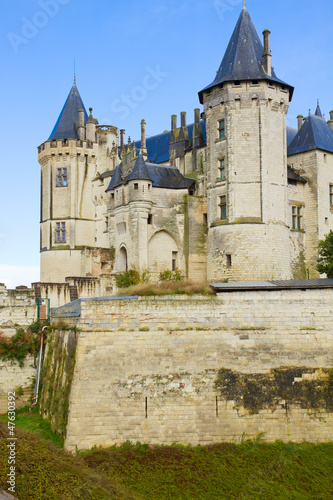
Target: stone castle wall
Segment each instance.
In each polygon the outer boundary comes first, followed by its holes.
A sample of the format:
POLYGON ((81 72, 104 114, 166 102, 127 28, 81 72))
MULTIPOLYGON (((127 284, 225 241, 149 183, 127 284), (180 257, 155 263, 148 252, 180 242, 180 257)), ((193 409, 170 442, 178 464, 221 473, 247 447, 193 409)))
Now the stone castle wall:
MULTIPOLYGON (((7 289, 3 284, 0 284, 0 332, 2 332, 4 337, 10 337, 16 333, 15 325, 24 326, 31 324, 37 317, 37 312, 34 293, 33 290, 26 288, 7 289)), ((0 414, 7 412, 8 395, 8 391, 14 391, 20 388, 21 395, 17 397, 16 408, 26 405, 32 395, 32 384, 36 371, 34 364, 34 357, 28 356, 25 361, 22 369, 17 362, 11 363, 0 359, 0 414)))
POLYGON ((268 441, 278 439, 297 441, 327 441, 331 439, 333 427, 332 388, 331 372, 333 347, 332 326, 332 309, 333 289, 315 290, 257 291, 224 293, 212 298, 169 297, 122 300, 113 299, 83 300, 68 304, 54 311, 53 321, 61 321, 80 328, 75 355, 76 361, 70 399, 66 444, 68 450, 89 448, 95 445, 109 445, 127 440, 169 444, 174 442, 204 444, 238 439, 244 432, 252 437, 262 432, 268 441))

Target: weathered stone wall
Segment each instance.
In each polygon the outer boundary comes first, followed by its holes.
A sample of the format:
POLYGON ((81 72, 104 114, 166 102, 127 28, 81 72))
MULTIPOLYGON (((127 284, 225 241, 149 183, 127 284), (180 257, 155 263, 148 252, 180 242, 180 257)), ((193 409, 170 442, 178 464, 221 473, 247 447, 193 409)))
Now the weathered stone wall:
POLYGON ((333 290, 308 290, 264 291, 223 293, 216 298, 186 297, 141 298, 137 300, 81 300, 54 311, 53 321, 64 320, 82 329, 78 335, 75 369, 70 400, 66 442, 67 449, 88 448, 94 445, 109 445, 127 440, 155 443, 208 443, 233 440, 245 433, 251 437, 263 431, 266 439, 326 441, 331 439, 333 428, 332 395, 333 313, 333 290), (273 398, 263 397, 271 383, 273 398))
MULTIPOLYGON (((0 284, 0 330, 5 337, 10 337, 16 333, 15 325, 24 326, 31 324, 37 318, 37 312, 35 299, 33 290, 25 287, 13 289, 8 289, 2 284, 0 284)), ((17 362, 11 363, 0 359, 0 414, 7 411, 7 393, 21 387, 20 393, 22 392, 21 396, 17 396, 16 408, 26 405, 30 399, 32 394, 32 383, 36 370, 33 357, 28 356, 25 361, 22 369, 17 362)))
POLYGON ((76 340, 76 332, 72 330, 68 330, 66 325, 62 324, 59 328, 59 331, 52 331, 48 336, 42 372, 42 389, 39 400, 40 410, 43 416, 47 417, 50 421, 53 430, 64 439, 67 424, 69 400, 75 362, 76 340))

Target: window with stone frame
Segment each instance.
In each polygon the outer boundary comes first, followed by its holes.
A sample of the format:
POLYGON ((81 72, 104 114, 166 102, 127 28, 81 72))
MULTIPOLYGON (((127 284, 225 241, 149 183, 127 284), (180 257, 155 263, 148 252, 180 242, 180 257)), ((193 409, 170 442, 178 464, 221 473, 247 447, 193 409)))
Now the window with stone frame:
POLYGON ((292 206, 292 229, 295 230, 302 230, 302 207, 300 206, 292 206))
POLYGON ((225 159, 223 158, 219 160, 218 168, 219 174, 218 179, 222 181, 224 181, 226 180, 225 163, 225 159))
POLYGON ((222 119, 218 121, 218 138, 221 140, 225 138, 225 121, 226 120, 222 119))
POLYGON ((55 238, 55 242, 58 243, 65 243, 66 241, 66 223, 64 222, 58 222, 56 223, 55 238))
POLYGON ((68 185, 67 178, 67 168, 58 168, 57 171, 56 183, 57 187, 65 187, 68 185))
POLYGON ((219 196, 219 216, 221 220, 223 220, 227 218, 227 210, 226 199, 226 195, 221 195, 223 196, 219 196))
POLYGON ((330 184, 329 187, 329 201, 331 210, 333 210, 333 184, 330 184))

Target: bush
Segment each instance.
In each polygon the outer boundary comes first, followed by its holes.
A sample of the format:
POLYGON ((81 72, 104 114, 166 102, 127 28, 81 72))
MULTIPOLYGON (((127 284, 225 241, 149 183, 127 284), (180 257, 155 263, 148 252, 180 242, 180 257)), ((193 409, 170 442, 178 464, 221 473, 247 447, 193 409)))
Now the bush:
POLYGON ((148 283, 150 278, 150 275, 148 270, 144 270, 140 275, 140 272, 134 268, 129 270, 122 274, 116 277, 116 282, 118 287, 121 288, 127 288, 131 286, 140 284, 141 283, 148 283))
POLYGON ((159 280, 162 281, 180 281, 184 280, 185 276, 182 274, 180 270, 176 268, 175 271, 170 271, 172 270, 167 269, 164 271, 160 272, 159 276, 159 280))
POLYGON ((15 335, 11 338, 7 338, 3 336, 3 332, 0 332, 0 358, 5 361, 7 360, 12 362, 17 361, 20 367, 23 367, 24 361, 27 355, 31 354, 33 355, 37 355, 40 340, 39 337, 30 331, 26 331, 22 328, 18 328, 15 335))

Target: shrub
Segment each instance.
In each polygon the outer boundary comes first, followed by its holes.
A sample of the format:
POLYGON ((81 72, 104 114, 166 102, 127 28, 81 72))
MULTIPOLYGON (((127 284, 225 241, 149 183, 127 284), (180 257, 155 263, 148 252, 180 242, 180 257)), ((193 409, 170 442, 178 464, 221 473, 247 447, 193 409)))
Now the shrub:
POLYGON ((5 361, 7 360, 12 362, 17 361, 20 367, 23 367, 24 361, 27 355, 31 354, 36 355, 38 351, 39 347, 39 337, 35 335, 35 334, 28 330, 26 331, 22 328, 18 328, 15 335, 11 338, 7 338, 3 336, 3 332, 0 332, 0 358, 5 361))
POLYGON ((182 274, 180 270, 176 268, 175 271, 170 271, 172 270, 167 269, 164 271, 160 272, 159 277, 160 281, 180 281, 184 280, 185 276, 182 274))
POLYGON ((116 282, 118 287, 121 288, 127 288, 131 286, 140 284, 141 283, 148 283, 150 278, 150 274, 148 270, 143 270, 141 274, 139 271, 134 268, 133 268, 116 277, 116 282))

